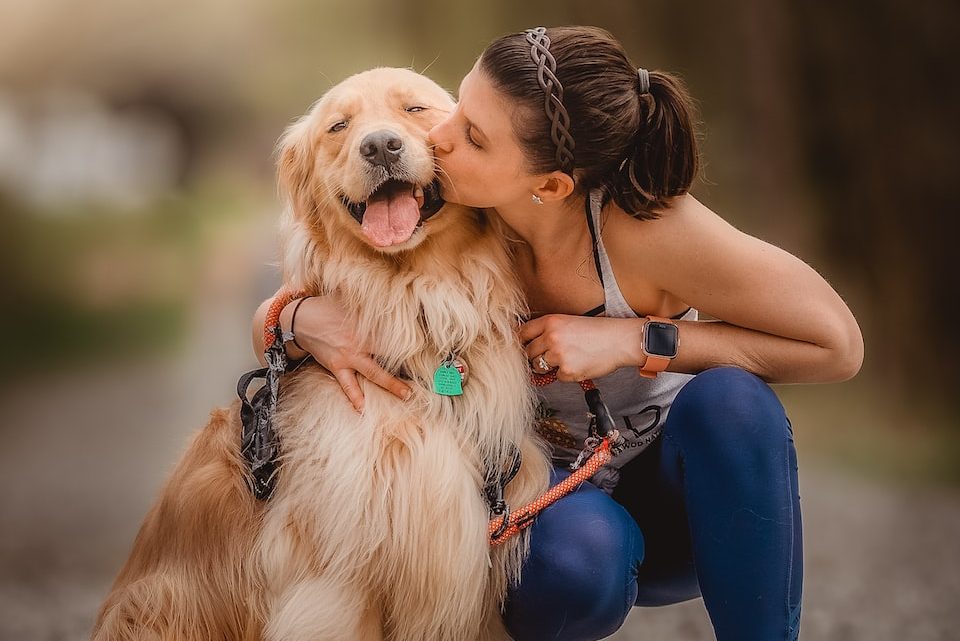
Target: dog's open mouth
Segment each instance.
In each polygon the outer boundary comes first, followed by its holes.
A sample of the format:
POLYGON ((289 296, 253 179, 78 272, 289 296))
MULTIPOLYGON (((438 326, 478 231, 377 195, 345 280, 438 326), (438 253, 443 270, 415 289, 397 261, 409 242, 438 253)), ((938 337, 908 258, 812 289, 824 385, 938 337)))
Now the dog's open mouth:
POLYGON ((440 210, 444 203, 440 195, 440 187, 438 179, 424 186, 390 179, 378 186, 363 202, 354 202, 342 196, 343 203, 352 217, 360 223, 362 231, 375 247, 386 247, 403 243, 411 237, 417 227, 440 210))

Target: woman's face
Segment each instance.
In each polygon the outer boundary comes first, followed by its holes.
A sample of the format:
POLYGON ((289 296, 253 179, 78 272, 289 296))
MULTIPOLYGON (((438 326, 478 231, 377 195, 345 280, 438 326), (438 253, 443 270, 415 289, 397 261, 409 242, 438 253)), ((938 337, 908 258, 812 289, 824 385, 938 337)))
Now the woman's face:
POLYGON ((428 142, 435 145, 434 152, 439 167, 444 199, 448 201, 474 207, 495 208, 530 198, 531 187, 537 183, 536 176, 529 174, 524 167, 523 155, 512 129, 512 118, 516 108, 508 99, 497 91, 486 76, 475 66, 461 81, 458 105, 448 118, 437 125, 429 132, 428 142))

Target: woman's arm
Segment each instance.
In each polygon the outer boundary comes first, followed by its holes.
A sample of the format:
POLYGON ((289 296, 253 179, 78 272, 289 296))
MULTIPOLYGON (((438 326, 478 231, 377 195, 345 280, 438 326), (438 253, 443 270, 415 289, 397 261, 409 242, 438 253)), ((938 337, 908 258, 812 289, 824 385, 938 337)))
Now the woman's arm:
POLYGON ((737 230, 689 194, 678 200, 677 209, 655 222, 648 242, 657 243, 656 267, 651 267, 660 288, 722 322, 680 324, 681 350, 670 369, 676 371, 698 371, 714 365, 737 365, 771 382, 833 382, 849 379, 859 371, 863 358, 863 339, 856 319, 839 295, 815 270, 788 252, 737 230))
MULTIPOLYGON (((858 324, 843 300, 816 271, 786 251, 738 231, 689 195, 678 198, 676 204, 658 220, 619 222, 617 231, 603 237, 615 264, 632 268, 619 279, 627 289, 631 278, 641 279, 721 322, 679 322, 679 354, 669 365, 668 371, 695 373, 714 366, 733 365, 752 372, 772 383, 834 382, 849 379, 859 371, 863 357, 863 341, 858 324)), ((528 322, 520 333, 530 359, 548 351, 547 362, 561 367, 560 378, 566 380, 603 375, 618 367, 644 364, 640 341, 643 319, 608 319, 550 315, 528 322)))
MULTIPOLYGON (((345 311, 336 296, 312 296, 303 301, 297 310, 296 323, 294 330, 297 342, 307 351, 299 349, 289 341, 285 346, 287 356, 292 359, 302 358, 309 354, 335 377, 346 395, 358 412, 362 412, 364 400, 358 377, 362 376, 402 399, 408 398, 411 392, 408 385, 382 368, 369 352, 363 351, 360 341, 348 327, 345 311)), ((252 327, 252 341, 255 354, 262 365, 266 365, 264 357, 263 328, 272 297, 261 303, 254 315, 252 327)), ((291 331, 292 317, 298 299, 286 305, 279 316, 280 327, 286 331, 291 331)))

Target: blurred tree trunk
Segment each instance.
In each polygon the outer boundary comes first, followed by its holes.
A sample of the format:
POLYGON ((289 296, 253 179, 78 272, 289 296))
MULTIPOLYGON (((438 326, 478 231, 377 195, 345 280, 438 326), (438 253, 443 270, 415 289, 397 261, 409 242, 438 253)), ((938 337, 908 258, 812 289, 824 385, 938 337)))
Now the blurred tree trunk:
POLYGON ((944 1, 912 3, 888 0, 874 3, 802 3, 790 5, 801 73, 794 80, 804 96, 798 122, 802 132, 806 166, 821 199, 826 248, 835 261, 869 289, 869 308, 861 311, 861 320, 869 332, 867 360, 901 399, 919 401, 932 395, 948 400, 960 357, 960 341, 955 324, 960 307, 960 271, 956 259, 958 199, 956 191, 960 102, 955 62, 959 59, 960 4, 944 1))
POLYGON ((780 0, 740 0, 729 5, 734 13, 733 28, 729 37, 739 39, 738 60, 726 77, 741 95, 742 108, 735 110, 741 118, 737 128, 745 133, 742 139, 746 147, 747 193, 758 218, 766 224, 759 225, 778 228, 777 236, 788 241, 789 249, 803 256, 809 255, 816 225, 808 213, 800 161, 798 133, 795 124, 799 115, 795 95, 795 49, 785 3, 780 0))

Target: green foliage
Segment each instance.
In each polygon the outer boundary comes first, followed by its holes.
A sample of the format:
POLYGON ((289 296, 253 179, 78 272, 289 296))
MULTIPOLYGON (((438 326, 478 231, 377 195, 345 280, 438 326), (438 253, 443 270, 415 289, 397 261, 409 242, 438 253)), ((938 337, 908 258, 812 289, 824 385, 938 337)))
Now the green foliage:
POLYGON ((6 276, 0 284, 0 294, 8 311, 0 319, 0 330, 7 339, 7 347, 0 352, 0 378, 103 359, 154 352, 172 346, 185 330, 191 274, 200 248, 199 220, 190 200, 170 199, 147 212, 120 212, 86 207, 50 212, 7 201, 0 204, 0 266, 6 276))

